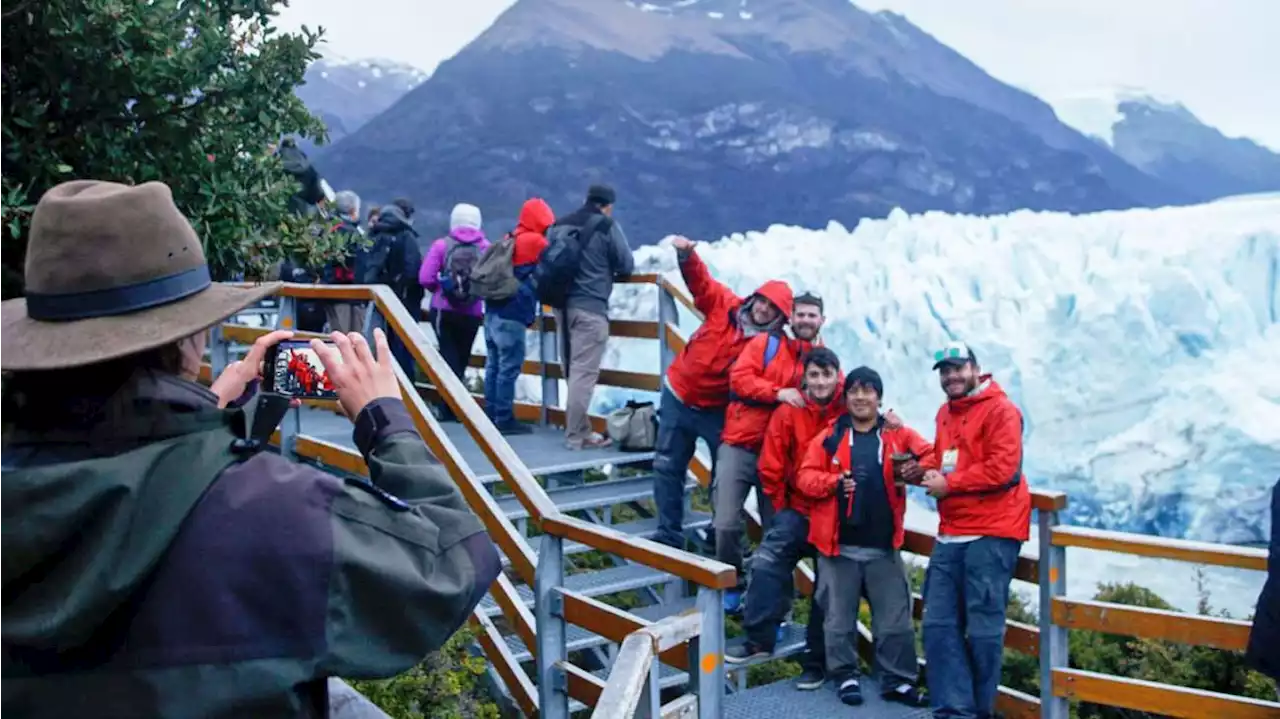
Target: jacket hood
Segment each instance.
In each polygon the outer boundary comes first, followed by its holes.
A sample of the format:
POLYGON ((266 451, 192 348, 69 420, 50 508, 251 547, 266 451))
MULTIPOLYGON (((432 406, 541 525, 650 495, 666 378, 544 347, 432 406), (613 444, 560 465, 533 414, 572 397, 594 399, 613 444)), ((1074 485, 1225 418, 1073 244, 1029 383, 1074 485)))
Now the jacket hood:
POLYGON ((450 231, 449 236, 460 243, 469 244, 475 244, 485 240, 485 234, 480 230, 475 228, 465 227, 459 227, 450 231))
POLYGON ((1006 394, 1002 387, 994 380, 990 374, 985 374, 979 376, 979 387, 975 393, 955 400, 948 400, 948 405, 953 412, 963 412, 981 403, 995 399, 1007 398, 1006 394))
POLYGON ((766 282, 757 289, 752 295, 763 297, 780 309, 784 318, 784 322, 788 321, 793 311, 793 294, 789 285, 785 282, 777 280, 771 280, 766 282))
POLYGON ((533 198, 526 201, 520 210, 516 234, 526 231, 538 234, 545 234, 547 228, 551 226, 555 219, 554 213, 550 206, 543 200, 539 198, 533 198))
POLYGON ((417 236, 417 232, 408 221, 403 211, 397 205, 389 205, 381 210, 378 218, 369 230, 373 233, 389 233, 393 234, 407 231, 417 236))
POLYGON ((135 379, 138 390, 127 421, 62 432, 62 436, 17 436, 5 449, 5 473, 0 495, 3 502, 3 643, 9 648, 59 652, 85 645, 108 617, 141 590, 205 491, 234 459, 230 450, 233 424, 244 421, 240 410, 218 410, 210 393, 202 387, 171 377, 135 379))

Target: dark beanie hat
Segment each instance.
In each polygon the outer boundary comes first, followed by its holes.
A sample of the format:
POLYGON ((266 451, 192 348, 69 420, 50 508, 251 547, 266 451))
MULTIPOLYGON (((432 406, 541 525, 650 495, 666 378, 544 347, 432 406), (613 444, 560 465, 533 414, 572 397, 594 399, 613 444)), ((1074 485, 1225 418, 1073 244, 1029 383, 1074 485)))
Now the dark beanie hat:
POLYGON ((844 387, 844 393, 848 394, 853 387, 859 385, 873 389, 879 397, 883 398, 884 393, 883 388, 883 382, 880 375, 874 370, 865 366, 861 366, 850 371, 845 380, 844 387))
POLYGON ((587 201, 592 202, 603 206, 614 205, 616 198, 616 194, 613 188, 606 185, 592 185, 588 190, 587 197, 587 201))

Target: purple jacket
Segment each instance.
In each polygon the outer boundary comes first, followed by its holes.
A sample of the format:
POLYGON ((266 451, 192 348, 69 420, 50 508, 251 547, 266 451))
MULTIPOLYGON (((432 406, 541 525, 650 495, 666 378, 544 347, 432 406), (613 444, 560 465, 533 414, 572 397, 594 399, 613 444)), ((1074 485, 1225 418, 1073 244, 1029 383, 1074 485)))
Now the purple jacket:
MULTIPOLYGON (((430 307, 434 309, 441 309, 479 317, 483 317, 483 301, 478 299, 466 304, 456 306, 442 294, 440 276, 445 258, 447 238, 439 238, 433 242, 424 260, 419 273, 419 282, 432 296, 430 307)), ((482 254, 490 244, 481 230, 463 227, 451 231, 450 236, 459 242, 475 245, 482 254)))

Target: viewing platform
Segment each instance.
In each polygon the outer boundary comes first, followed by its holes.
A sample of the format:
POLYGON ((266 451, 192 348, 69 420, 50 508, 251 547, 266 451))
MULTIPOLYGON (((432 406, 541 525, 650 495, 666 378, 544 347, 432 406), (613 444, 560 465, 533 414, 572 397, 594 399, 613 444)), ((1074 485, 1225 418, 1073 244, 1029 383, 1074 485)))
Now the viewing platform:
MULTIPOLYGON (((533 327, 535 349, 523 372, 541 379, 541 403, 518 403, 517 418, 537 425, 532 435, 502 436, 481 410, 483 400, 454 376, 419 325, 385 286, 286 285, 262 328, 234 321, 215 329, 205 376, 212 377, 270 327, 292 328, 298 299, 368 301, 366 332, 380 326, 407 343, 425 383, 400 371, 403 396, 422 436, 503 554, 506 567, 470 620, 498 693, 524 715, 557 719, 578 713, 599 717, 727 717, 736 719, 842 716, 888 719, 930 716, 929 712, 881 702, 871 680, 863 680, 867 703, 855 710, 840 703, 833 688, 801 693, 787 680, 753 686, 747 675, 755 664, 726 666, 722 653, 734 640, 727 638, 722 593, 737 583, 733 567, 653 542, 652 452, 570 451, 563 446, 559 385, 563 374, 553 318, 543 313, 533 327), (449 405, 459 422, 441 424, 428 408, 439 400, 449 405)), ((1032 490, 1037 542, 1026 545, 1014 572, 1018 591, 1034 584, 1038 603, 1037 624, 1008 622, 1005 648, 1039 660, 1039 697, 1002 686, 997 707, 1008 718, 1066 719, 1073 700, 1187 719, 1278 719, 1280 703, 1072 669, 1068 633, 1084 630, 1240 652, 1247 644, 1251 622, 1066 597, 1066 554, 1071 547, 1266 572, 1267 551, 1068 526, 1060 522, 1069 498, 1061 492, 1032 490)), ((290 413, 273 439, 277 451, 343 476, 368 473, 351 440, 351 426, 331 402, 316 401, 290 413)), ((648 275, 627 280, 658 292, 658 317, 651 321, 613 320, 610 336, 658 342, 658 364, 653 374, 602 370, 600 384, 653 393, 661 386, 663 369, 684 346, 679 314, 698 315, 690 297, 664 277, 648 275)), ((804 625, 789 622, 773 659, 796 655, 803 647, 804 625)), ((933 535, 908 529, 904 551, 923 563, 933 551, 933 535)), ((709 486, 709 458, 699 455, 689 467, 688 488, 709 486)), ((709 516, 687 499, 686 531, 707 528, 709 516)), ((813 570, 802 564, 796 574, 798 591, 813 594, 813 570)), ((871 631, 860 625, 859 653, 870 659, 871 631)), ((916 594, 912 612, 919 620, 924 601, 916 594)), ((484 356, 474 355, 471 365, 483 368, 484 356)), ((597 430, 604 432, 604 418, 592 417, 597 430)))

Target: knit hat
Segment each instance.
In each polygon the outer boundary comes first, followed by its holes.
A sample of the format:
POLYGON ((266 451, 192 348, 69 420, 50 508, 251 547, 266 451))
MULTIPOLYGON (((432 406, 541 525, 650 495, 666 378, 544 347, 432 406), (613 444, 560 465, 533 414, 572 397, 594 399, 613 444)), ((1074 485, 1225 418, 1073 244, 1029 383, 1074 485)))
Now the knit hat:
POLYGON ((463 203, 459 203, 453 208, 450 218, 450 231, 462 228, 467 228, 479 230, 482 226, 482 217, 480 209, 474 205, 463 203))
POLYGON ((856 386, 868 387, 874 390, 879 398, 883 398, 884 394, 883 387, 883 382, 880 375, 874 370, 865 366, 860 366, 850 371, 846 377, 843 390, 846 395, 856 386))
POLYGON ((587 201, 604 206, 614 205, 616 199, 616 194, 613 188, 606 185, 592 185, 588 190, 587 197, 587 201))

